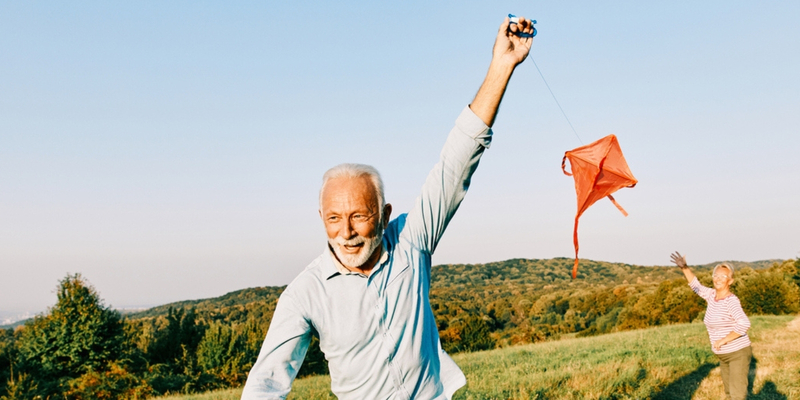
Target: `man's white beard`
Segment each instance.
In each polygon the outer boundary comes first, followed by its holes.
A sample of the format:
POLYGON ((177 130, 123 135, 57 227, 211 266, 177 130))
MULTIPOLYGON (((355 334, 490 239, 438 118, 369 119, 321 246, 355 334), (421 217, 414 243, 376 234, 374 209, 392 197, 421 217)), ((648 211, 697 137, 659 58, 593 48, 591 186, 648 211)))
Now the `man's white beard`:
POLYGON ((362 236, 358 236, 348 240, 338 236, 332 239, 328 239, 329 244, 334 251, 338 259, 345 267, 352 268, 358 268, 365 264, 376 249, 382 244, 383 228, 379 227, 373 236, 366 238, 362 236), (346 245, 351 246, 358 245, 364 242, 364 245, 359 253, 353 254, 342 253, 341 247, 346 245))

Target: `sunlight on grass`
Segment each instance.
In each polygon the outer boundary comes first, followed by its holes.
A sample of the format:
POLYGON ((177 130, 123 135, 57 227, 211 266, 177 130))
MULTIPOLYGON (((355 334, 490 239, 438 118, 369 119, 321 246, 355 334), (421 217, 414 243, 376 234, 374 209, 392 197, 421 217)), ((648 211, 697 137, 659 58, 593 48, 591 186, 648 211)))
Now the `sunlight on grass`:
MULTIPOLYGON (((623 332, 587 338, 575 338, 474 353, 458 354, 454 358, 467 376, 468 385, 457 392, 453 398, 458 400, 521 399, 680 399, 691 400, 718 399, 724 396, 717 360, 711 351, 704 324, 694 323, 623 332)), ((793 316, 751 316, 752 326, 750 333, 754 346, 755 365, 752 395, 749 399, 800 399, 800 319, 793 316)), ((330 390, 329 376, 315 376, 297 380, 288 399, 335 399, 330 390)), ((205 394, 161 397, 160 400, 232 400, 241 397, 241 389, 210 392, 205 394)))

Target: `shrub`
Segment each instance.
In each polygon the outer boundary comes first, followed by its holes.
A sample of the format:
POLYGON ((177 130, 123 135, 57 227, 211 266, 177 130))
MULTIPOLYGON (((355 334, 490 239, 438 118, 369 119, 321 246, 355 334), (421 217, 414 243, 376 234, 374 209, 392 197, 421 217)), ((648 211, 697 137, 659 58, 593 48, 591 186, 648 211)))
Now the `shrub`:
POLYGON ((736 287, 736 294, 740 298, 744 311, 748 314, 791 314, 798 311, 800 299, 800 290, 782 271, 774 269, 751 275, 743 279, 736 287))
POLYGON ((149 386, 145 380, 137 377, 128 371, 121 365, 117 363, 112 363, 107 370, 102 372, 96 371, 90 371, 69 382, 69 388, 65 394, 66 397, 72 400, 133 400, 144 399, 154 394, 153 389, 149 386))
POLYGON ((495 340, 490 336, 491 331, 489 323, 483 317, 476 315, 466 315, 462 314, 462 317, 450 323, 448 329, 441 336, 443 349, 448 352, 454 352, 475 351, 491 349, 495 347, 495 340))

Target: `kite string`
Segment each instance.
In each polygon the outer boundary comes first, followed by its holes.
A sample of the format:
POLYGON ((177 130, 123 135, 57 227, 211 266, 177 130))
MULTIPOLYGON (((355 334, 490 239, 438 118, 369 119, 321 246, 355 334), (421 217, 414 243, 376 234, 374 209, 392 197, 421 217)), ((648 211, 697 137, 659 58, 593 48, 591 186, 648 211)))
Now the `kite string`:
POLYGON ((583 143, 570 121, 554 94, 535 61, 533 57, 529 57, 533 63, 536 68, 542 79, 552 96, 568 123, 571 128, 581 144, 583 143))

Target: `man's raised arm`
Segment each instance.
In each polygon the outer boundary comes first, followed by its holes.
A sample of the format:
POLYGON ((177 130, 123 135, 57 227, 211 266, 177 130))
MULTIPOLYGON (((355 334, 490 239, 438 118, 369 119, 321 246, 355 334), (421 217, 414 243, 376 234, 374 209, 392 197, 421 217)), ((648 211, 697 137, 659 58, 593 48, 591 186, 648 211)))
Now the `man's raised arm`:
POLYGON ((493 49, 493 57, 486 77, 470 106, 471 110, 489 127, 493 125, 499 106, 510 78, 516 66, 528 56, 532 42, 533 25, 530 20, 520 16, 518 24, 511 24, 507 16, 499 29, 493 49), (520 37, 518 33, 525 33, 524 37, 520 37))
POLYGON ((491 128, 507 85, 516 66, 526 58, 530 50, 533 27, 530 20, 520 17, 518 23, 511 24, 507 17, 500 27, 493 49, 492 61, 485 79, 472 103, 462 111, 442 150, 439 161, 429 174, 414 207, 409 211, 403 235, 421 251, 433 253, 443 233, 464 197, 469 186, 472 175, 476 169, 484 150, 489 147, 492 136, 491 128))

